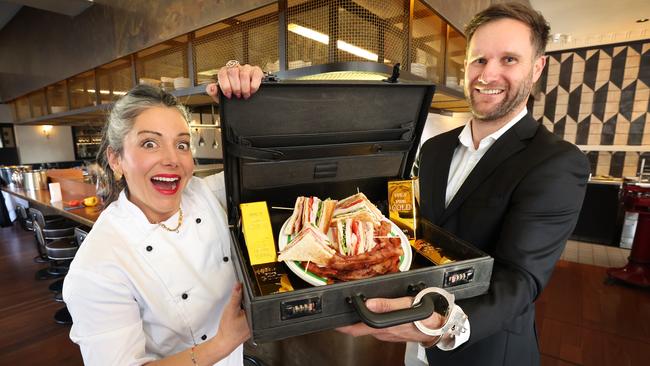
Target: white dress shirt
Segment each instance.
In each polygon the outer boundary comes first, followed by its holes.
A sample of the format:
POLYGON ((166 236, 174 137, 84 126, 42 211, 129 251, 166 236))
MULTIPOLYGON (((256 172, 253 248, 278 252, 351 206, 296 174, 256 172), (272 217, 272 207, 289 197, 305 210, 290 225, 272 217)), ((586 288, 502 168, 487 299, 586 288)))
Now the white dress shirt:
MULTIPOLYGON (((445 207, 447 207, 473 169, 484 155, 495 142, 506 132, 527 114, 527 108, 524 109, 500 129, 482 139, 479 143, 479 148, 474 147, 471 125, 472 121, 469 121, 458 136, 460 144, 455 148, 450 167, 446 191, 445 203, 445 207)), ((405 357, 405 366, 411 366, 428 365, 424 348, 417 343, 413 342, 408 342, 405 357)), ((457 337, 449 344, 445 346, 439 342, 437 347, 442 350, 453 350, 469 340, 470 334, 470 318, 465 323, 466 332, 457 337)))
MULTIPOLYGON (((151 224, 140 209, 128 200, 124 192, 103 211, 74 258, 64 282, 63 297, 74 321, 70 334, 71 339, 79 345, 86 365, 139 365, 180 352, 213 337, 217 332, 222 311, 227 303, 236 280, 230 253, 230 238, 225 207, 225 194, 222 174, 204 179, 192 178, 182 193, 181 204, 183 220, 178 233, 165 230, 157 224, 151 224)), ((243 347, 239 346, 234 352, 216 365, 222 366, 243 365, 243 347)), ((176 227, 179 218, 177 213, 164 223, 169 227, 176 227)))
POLYGON ((479 143, 479 147, 475 149, 472 136, 471 119, 466 125, 458 136, 460 144, 456 148, 453 155, 450 167, 446 192, 445 207, 447 207, 466 179, 476 165, 484 155, 495 142, 500 137, 522 118, 527 114, 527 108, 525 108, 505 125, 500 129, 485 137, 479 143))

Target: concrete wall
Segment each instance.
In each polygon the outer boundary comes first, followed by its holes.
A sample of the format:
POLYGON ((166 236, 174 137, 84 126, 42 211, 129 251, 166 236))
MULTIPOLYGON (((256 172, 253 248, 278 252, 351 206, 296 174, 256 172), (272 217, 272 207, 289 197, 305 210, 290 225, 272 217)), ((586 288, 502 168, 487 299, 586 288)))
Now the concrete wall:
POLYGON ((73 146, 71 127, 67 126, 54 126, 50 132, 50 137, 46 138, 43 134, 42 130, 42 126, 15 126, 15 132, 17 145, 19 150, 20 164, 29 164, 49 162, 54 162, 71 161, 75 160, 73 146))
POLYGON ((0 101, 6 101, 93 68, 161 42, 273 2, 271 0, 95 0, 94 5, 74 18, 24 6, 17 14, 0 32, 0 101))

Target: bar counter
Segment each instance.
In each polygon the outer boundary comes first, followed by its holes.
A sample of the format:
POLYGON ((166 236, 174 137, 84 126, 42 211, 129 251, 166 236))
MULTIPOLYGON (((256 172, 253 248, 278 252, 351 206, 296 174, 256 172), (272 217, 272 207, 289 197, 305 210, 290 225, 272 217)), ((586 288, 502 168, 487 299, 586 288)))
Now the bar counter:
POLYGON ((1 187, 1 190, 20 198, 25 199, 37 206, 42 206, 50 208, 59 214, 69 219, 91 228, 101 212, 103 206, 99 204, 93 207, 70 208, 63 203, 72 200, 83 200, 83 196, 73 193, 67 191, 62 189, 62 193, 63 201, 55 202, 50 202, 50 194, 47 189, 39 190, 26 190, 9 186, 1 187))

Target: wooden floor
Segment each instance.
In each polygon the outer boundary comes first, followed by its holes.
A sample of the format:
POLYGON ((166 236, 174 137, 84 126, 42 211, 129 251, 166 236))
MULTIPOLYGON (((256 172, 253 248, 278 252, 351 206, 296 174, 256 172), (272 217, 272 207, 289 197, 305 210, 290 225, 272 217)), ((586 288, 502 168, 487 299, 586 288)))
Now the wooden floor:
MULTIPOLYGON (((562 259, 558 264, 549 284, 537 303, 537 323, 543 366, 568 365, 647 365, 650 359, 650 291, 618 285, 605 284, 605 267, 575 263, 562 259)), ((32 233, 23 232, 17 224, 12 227, 0 229, 0 311, 0 365, 82 365, 78 347, 68 339, 69 327, 54 324, 52 316, 62 305, 55 302, 47 287, 51 281, 34 281, 34 273, 45 265, 33 263, 32 259, 36 254, 32 233)), ((572 259, 571 255, 564 255, 564 259, 572 259)))
POLYGON ((53 315, 63 305, 54 301, 53 295, 47 288, 52 281, 35 281, 34 276, 36 271, 46 265, 34 263, 31 259, 37 254, 33 234, 24 232, 17 223, 12 227, 0 229, 0 290, 2 294, 0 298, 0 365, 47 365, 70 366, 83 364, 78 347, 68 339, 69 327, 59 325, 54 322, 53 315))

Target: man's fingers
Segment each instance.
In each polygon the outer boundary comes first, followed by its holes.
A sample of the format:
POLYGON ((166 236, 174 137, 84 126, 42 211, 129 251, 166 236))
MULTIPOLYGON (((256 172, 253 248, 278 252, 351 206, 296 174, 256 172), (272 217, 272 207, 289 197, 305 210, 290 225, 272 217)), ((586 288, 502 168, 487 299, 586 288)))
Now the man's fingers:
POLYGON ((211 83, 207 85, 206 86, 206 92, 216 103, 218 100, 218 88, 216 83, 211 83))
POLYGON ((371 311, 378 313, 383 313, 401 309, 410 308, 413 301, 411 297, 401 297, 403 298, 388 299, 382 298, 378 298, 370 299, 366 301, 366 307, 371 311))

